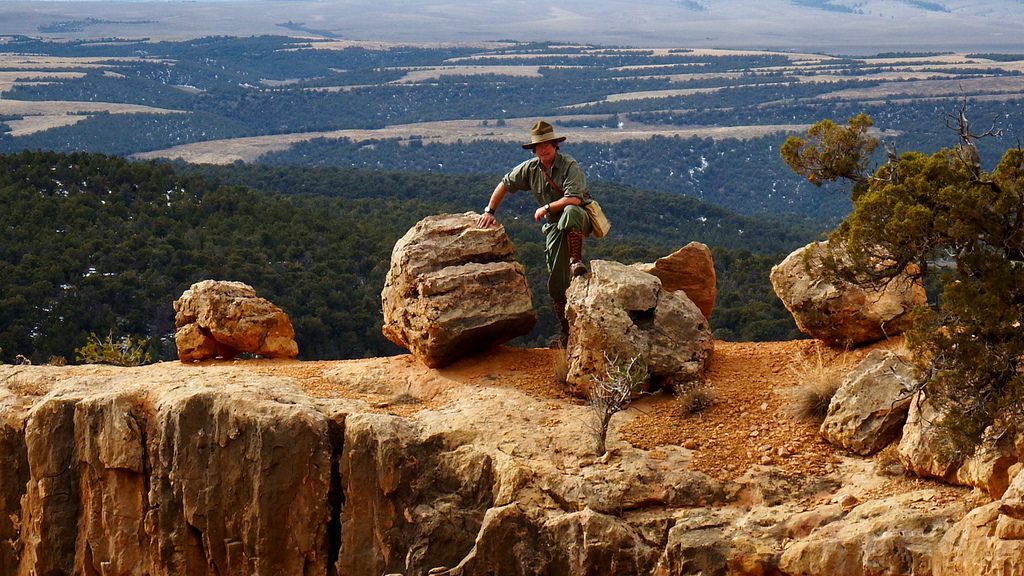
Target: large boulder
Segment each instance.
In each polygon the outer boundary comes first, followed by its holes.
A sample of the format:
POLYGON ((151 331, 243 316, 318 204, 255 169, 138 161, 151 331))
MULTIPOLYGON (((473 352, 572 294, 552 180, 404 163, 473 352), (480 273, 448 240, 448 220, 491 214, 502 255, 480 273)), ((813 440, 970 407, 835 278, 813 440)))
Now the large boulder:
POLYGON ((826 417, 820 428, 821 435, 830 443, 861 455, 870 455, 886 447, 900 436, 917 383, 911 365, 892 351, 875 350, 848 374, 831 400, 826 417))
POLYGON ((792 315, 801 331, 830 345, 849 346, 867 343, 901 333, 910 327, 912 322, 911 311, 927 301, 923 286, 908 275, 896 278, 879 290, 860 287, 843 281, 828 278, 823 267, 823 259, 830 247, 826 241, 810 244, 792 253, 781 263, 772 268, 770 278, 774 290, 792 315))
POLYGON ((662 281, 662 289, 669 291, 682 290, 698 307, 708 320, 713 312, 716 299, 716 275, 712 253, 706 245, 698 242, 691 242, 684 247, 669 255, 658 259, 652 264, 637 264, 638 269, 656 276, 662 281))
POLYGON ((265 299, 258 297, 252 286, 239 282, 205 280, 194 284, 174 303, 176 331, 175 340, 179 358, 183 362, 187 362, 218 357, 229 358, 245 353, 274 358, 292 358, 298 355, 295 333, 289 318, 281 309, 265 299))
POLYGON ((995 499, 1001 497, 1007 489, 1013 476, 1024 466, 1024 434, 1000 434, 989 428, 984 432, 979 445, 970 454, 951 450, 943 426, 945 414, 936 408, 920 393, 912 401, 898 450, 901 461, 908 471, 920 477, 936 478, 951 484, 971 486, 982 489, 995 499))
POLYGON ((655 276, 616 262, 598 260, 591 262, 591 272, 574 280, 567 292, 567 314, 570 324, 567 382, 574 394, 586 396, 594 378, 605 378, 610 362, 626 362, 639 356, 647 366, 651 379, 663 387, 676 389, 702 380, 713 350, 713 343, 707 319, 683 291, 667 291, 662 288, 661 280, 655 276))
POLYGON ((389 340, 404 348, 429 367, 444 366, 467 354, 497 345, 530 332, 537 321, 523 267, 516 261, 514 246, 502 227, 481 228, 476 225, 478 215, 471 213, 430 216, 420 221, 396 243, 382 293, 383 333, 389 340))

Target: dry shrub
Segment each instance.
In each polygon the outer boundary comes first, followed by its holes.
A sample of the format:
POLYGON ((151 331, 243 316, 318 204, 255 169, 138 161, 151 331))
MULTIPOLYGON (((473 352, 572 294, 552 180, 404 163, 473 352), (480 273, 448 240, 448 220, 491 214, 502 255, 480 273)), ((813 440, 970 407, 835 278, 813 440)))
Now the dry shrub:
POLYGON ((826 417, 830 401, 853 366, 846 352, 829 361, 824 354, 822 345, 818 345, 812 358, 799 356, 790 367, 796 382, 795 386, 786 389, 782 393, 788 404, 787 412, 796 419, 821 423, 826 417))
POLYGON ((683 416, 690 416, 700 413, 714 405, 718 399, 714 387, 709 383, 705 381, 698 381, 677 388, 675 394, 679 402, 683 416))
POLYGON ((408 392, 403 392, 393 396, 387 405, 411 405, 420 403, 420 399, 408 392))
POLYGON ((553 379, 555 384, 559 386, 564 386, 567 381, 569 369, 567 349, 560 347, 552 349, 551 353, 553 372, 553 379))
POLYGON ((893 442, 876 454, 874 458, 876 465, 876 470, 879 475, 890 476, 902 476, 908 472, 899 457, 898 442, 893 442))
POLYGON ((597 454, 602 457, 607 451, 606 441, 611 419, 615 414, 626 409, 632 401, 640 395, 649 378, 649 371, 643 357, 638 355, 625 362, 619 361, 617 357, 609 357, 606 352, 606 378, 593 378, 589 394, 589 403, 592 415, 589 425, 594 437, 597 454))

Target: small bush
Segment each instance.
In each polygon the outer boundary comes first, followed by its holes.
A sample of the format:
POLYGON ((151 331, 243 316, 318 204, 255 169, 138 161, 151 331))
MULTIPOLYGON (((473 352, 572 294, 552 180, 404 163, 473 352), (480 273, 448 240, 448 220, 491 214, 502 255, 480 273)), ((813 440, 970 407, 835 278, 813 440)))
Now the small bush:
POLYGON ((623 363, 606 356, 606 378, 594 378, 590 391, 589 401, 593 416, 591 427, 594 434, 598 456, 602 456, 607 452, 606 440, 611 418, 618 412, 626 409, 633 399, 639 395, 649 376, 649 371, 641 356, 637 355, 627 362, 623 363))
POLYGON ((686 386, 680 387, 676 390, 676 396, 679 400, 683 416, 690 416, 700 413, 714 405, 717 401, 717 395, 712 385, 704 381, 699 381, 686 386))
POLYGON ((389 401, 388 405, 411 405, 420 403, 420 399, 408 392, 403 392, 396 395, 389 401))
POLYGON ((139 366, 152 361, 151 355, 146 351, 148 344, 147 340, 126 335, 121 337, 115 341, 110 333, 102 339, 94 333, 90 333, 89 338, 84 346, 75 349, 77 361, 88 364, 108 364, 120 366, 139 366))
POLYGON ((885 448, 878 452, 875 457, 876 470, 879 475, 890 476, 901 476, 906 474, 906 469, 899 457, 898 442, 893 442, 885 448))
POLYGON ((813 361, 802 357, 790 367, 796 377, 796 385, 783 392, 789 404, 788 411, 793 418, 821 423, 825 418, 832 398, 851 368, 850 363, 845 354, 833 363, 825 360, 821 347, 817 347, 813 361))

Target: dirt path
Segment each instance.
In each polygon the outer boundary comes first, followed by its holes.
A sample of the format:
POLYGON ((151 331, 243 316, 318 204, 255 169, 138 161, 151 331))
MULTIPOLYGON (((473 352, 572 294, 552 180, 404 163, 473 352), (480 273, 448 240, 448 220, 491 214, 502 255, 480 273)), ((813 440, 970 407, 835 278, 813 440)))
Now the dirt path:
MULTIPOLYGON (((716 342, 708 377, 716 402, 699 414, 684 414, 681 400, 667 393, 656 393, 635 403, 628 411, 616 417, 619 436, 637 447, 648 449, 661 445, 680 445, 694 450, 694 468, 719 478, 735 477, 756 464, 770 464, 794 474, 823 474, 833 471, 840 461, 837 451, 820 439, 817 423, 793 417, 790 391, 810 372, 838 364, 850 368, 871 350, 865 349, 849 352, 832 350, 813 340, 781 342, 746 343, 716 342)), ((291 362, 252 365, 254 369, 293 378, 310 394, 321 397, 342 397, 362 399, 380 410, 404 416, 445 401, 446 395, 462 386, 511 387, 538 398, 561 403, 583 403, 569 396, 554 380, 554 352, 546 349, 523 349, 499 347, 489 353, 464 359, 441 370, 429 370, 409 355, 335 362, 291 362), (395 385, 389 390, 366 391, 357 384, 373 372, 384 374, 395 385), (417 398, 412 402, 395 401, 404 392, 417 398)))
MULTIPOLYGON (((835 451, 819 437, 817 423, 800 420, 792 416, 786 391, 799 383, 802 366, 816 361, 820 345, 816 340, 757 343, 717 342, 708 378, 716 400, 713 406, 697 414, 685 414, 681 400, 664 394, 651 397, 637 406, 640 415, 632 419, 622 432, 631 443, 639 447, 648 448, 661 444, 679 444, 695 450, 693 467, 716 477, 733 476, 756 464, 774 464, 790 472, 823 474, 832 470, 838 461, 835 451)), ((828 363, 837 361, 838 353, 825 349, 828 363)))

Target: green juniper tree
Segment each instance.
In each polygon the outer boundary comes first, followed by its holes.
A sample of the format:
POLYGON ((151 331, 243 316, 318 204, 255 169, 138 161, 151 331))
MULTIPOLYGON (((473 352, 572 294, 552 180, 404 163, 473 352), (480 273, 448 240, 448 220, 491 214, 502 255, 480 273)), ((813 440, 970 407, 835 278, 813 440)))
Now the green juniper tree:
POLYGON ((789 137, 780 151, 787 165, 816 185, 842 178, 853 182, 853 210, 829 238, 832 248, 849 257, 833 261, 829 269, 839 277, 864 285, 880 285, 906 271, 918 276, 934 273, 941 275, 942 294, 937 305, 919 310, 908 339, 921 373, 925 398, 941 412, 946 446, 954 456, 968 454, 987 433, 996 437, 1019 433, 1024 409, 1024 224, 1024 149, 1009 148, 992 172, 982 170, 975 143, 981 137, 999 135, 993 128, 979 135, 970 131, 965 100, 956 114, 948 115, 946 124, 958 134, 960 143, 930 155, 910 151, 899 156, 889 147, 888 161, 869 176, 866 170, 877 141, 866 132, 872 120, 863 114, 851 119, 845 127, 824 119, 809 130, 807 139, 789 137))

